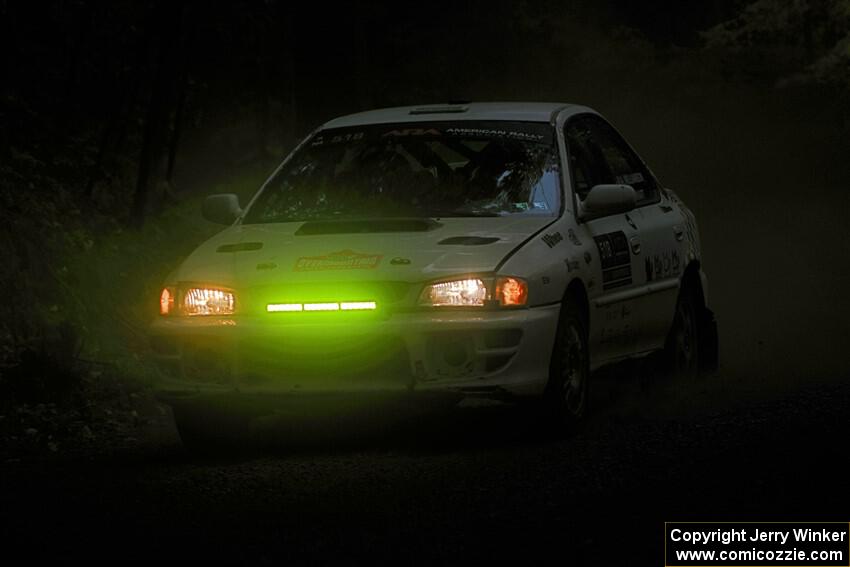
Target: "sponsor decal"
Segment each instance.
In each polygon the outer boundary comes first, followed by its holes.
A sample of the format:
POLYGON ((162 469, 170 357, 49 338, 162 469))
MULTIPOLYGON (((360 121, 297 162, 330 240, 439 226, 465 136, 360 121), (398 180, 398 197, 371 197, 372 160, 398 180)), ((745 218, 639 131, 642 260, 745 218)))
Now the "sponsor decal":
POLYGON ((389 131, 383 134, 382 137, 394 137, 417 136, 425 136, 429 135, 434 136, 440 136, 441 134, 440 130, 433 128, 405 128, 401 129, 397 129, 389 131))
POLYGON ((553 142, 553 130, 551 125, 520 122, 490 121, 446 121, 430 122, 426 124, 417 122, 411 123, 381 124, 330 129, 319 132, 309 142, 310 147, 321 147, 340 144, 358 143, 362 141, 395 139, 400 141, 407 138, 460 138, 505 139, 536 143, 549 144, 553 142))
POLYGON ((334 270, 361 269, 373 269, 378 266, 383 255, 359 253, 351 250, 344 250, 321 256, 305 257, 301 257, 296 260, 294 267, 294 271, 311 271, 334 270))
POLYGON ((605 319, 607 322, 618 321, 623 321, 629 319, 632 313, 630 305, 626 302, 621 302, 619 305, 613 306, 612 305, 606 306, 605 313, 605 319))
POLYGON ((311 146, 320 146, 326 143, 335 144, 354 141, 358 141, 363 139, 365 135, 364 132, 350 132, 346 133, 342 133, 333 135, 318 134, 311 142, 311 146))
POLYGON ((390 259, 390 264, 395 265, 407 265, 411 264, 411 260, 407 258, 397 257, 390 259))
POLYGON ((628 241, 623 231, 619 231, 601 235, 594 238, 599 252, 602 271, 603 290, 624 286, 632 283, 632 276, 628 241))
POLYGON ((678 275, 681 269, 681 262, 678 249, 664 251, 660 254, 654 254, 652 262, 648 257, 645 261, 646 278, 647 282, 660 279, 660 278, 678 275))
POLYGON ((257 264, 256 269, 259 270, 269 270, 277 268, 279 266, 274 262, 264 262, 266 263, 261 263, 257 264))
POLYGON ((512 130, 508 130, 497 128, 482 128, 460 127, 446 128, 446 134, 452 135, 465 136, 487 137, 489 138, 496 137, 523 140, 538 142, 543 140, 544 136, 542 134, 512 130))
POLYGON ((556 232, 551 234, 544 234, 541 238, 545 244, 546 243, 549 248, 552 248, 563 240, 563 237, 560 232, 556 232))
POLYGON ((630 173, 619 176, 616 176, 615 181, 621 184, 635 184, 643 182, 644 178, 643 174, 639 172, 630 173))
POLYGON ((568 238, 573 245, 577 246, 581 246, 581 242, 580 240, 573 229, 569 229, 568 232, 568 238))

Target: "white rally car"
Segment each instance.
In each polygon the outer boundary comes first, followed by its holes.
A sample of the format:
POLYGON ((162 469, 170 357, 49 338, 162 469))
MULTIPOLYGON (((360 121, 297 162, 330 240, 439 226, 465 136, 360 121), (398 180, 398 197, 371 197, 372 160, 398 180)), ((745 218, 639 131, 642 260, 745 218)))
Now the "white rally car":
POLYGON ((291 153, 243 209, 235 195, 211 195, 203 205, 206 218, 229 226, 200 246, 167 278, 160 299, 160 315, 150 328, 155 355, 178 372, 159 386, 162 397, 173 403, 183 438, 193 434, 184 407, 213 401, 223 408, 250 399, 274 403, 280 396, 310 391, 448 393, 459 396, 539 397, 553 414, 570 423, 586 412, 589 372, 609 363, 659 352, 680 375, 716 364, 716 325, 708 306, 697 225, 691 212, 672 191, 662 186, 643 161, 608 122, 589 107, 554 103, 470 103, 381 109, 333 119, 314 131, 291 153))

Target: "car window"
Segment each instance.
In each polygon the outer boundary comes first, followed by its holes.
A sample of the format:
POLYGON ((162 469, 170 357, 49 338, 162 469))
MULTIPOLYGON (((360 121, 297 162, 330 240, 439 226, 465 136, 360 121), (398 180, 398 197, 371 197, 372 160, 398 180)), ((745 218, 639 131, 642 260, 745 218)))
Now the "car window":
POLYGON ((535 215, 556 216, 560 211, 560 182, 557 154, 552 127, 543 123, 496 122, 465 121, 460 123, 375 124, 321 131, 298 151, 271 180, 246 213, 245 223, 290 222, 357 217, 476 216, 535 215))
POLYGON ((590 126, 585 119, 579 118, 570 122, 566 131, 566 135, 576 194, 582 201, 593 186, 606 183, 613 183, 613 179, 598 146, 593 140, 593 134, 590 126))
POLYGON ((567 125, 566 134, 575 183, 575 192, 582 201, 595 184, 629 184, 636 190, 638 204, 653 202, 657 197, 657 186, 653 177, 637 155, 633 152, 622 138, 610 125, 600 118, 593 116, 585 116, 572 121, 567 125))

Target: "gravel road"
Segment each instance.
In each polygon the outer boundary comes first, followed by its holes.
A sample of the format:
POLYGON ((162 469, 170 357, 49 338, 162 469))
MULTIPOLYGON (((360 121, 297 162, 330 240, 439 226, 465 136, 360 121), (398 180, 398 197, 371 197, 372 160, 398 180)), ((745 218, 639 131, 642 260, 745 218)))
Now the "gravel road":
POLYGON ((747 388, 749 381, 722 374, 687 385, 666 384, 644 391, 627 375, 597 377, 594 413, 583 426, 565 437, 549 436, 522 407, 478 404, 454 410, 339 420, 295 415, 274 435, 274 445, 202 459, 182 451, 168 419, 148 435, 149 443, 116 454, 5 463, 0 476, 1 539, 7 554, 18 550, 27 559, 104 559, 111 562, 162 561, 177 556, 188 560, 282 565, 291 559, 367 563, 389 558, 414 563, 501 558, 527 561, 553 554, 556 563, 586 565, 662 565, 663 520, 847 520, 850 500, 843 457, 847 450, 850 387, 842 381, 825 380, 794 386, 767 396, 747 388))

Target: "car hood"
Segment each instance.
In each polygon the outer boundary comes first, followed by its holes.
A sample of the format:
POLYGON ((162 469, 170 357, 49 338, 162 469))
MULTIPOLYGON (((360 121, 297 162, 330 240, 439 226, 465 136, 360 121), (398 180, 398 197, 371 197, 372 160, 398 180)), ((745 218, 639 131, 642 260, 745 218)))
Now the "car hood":
POLYGON ((553 217, 512 217, 366 220, 349 223, 292 223, 235 225, 221 232, 197 248, 183 263, 174 275, 174 281, 208 283, 242 288, 283 282, 384 281, 416 282, 460 274, 493 271, 504 257, 532 235, 554 221, 553 217))

